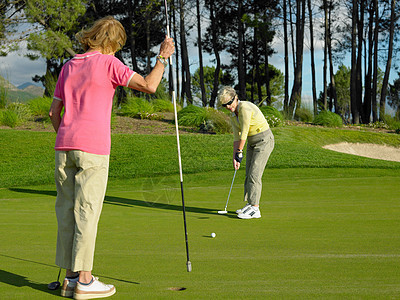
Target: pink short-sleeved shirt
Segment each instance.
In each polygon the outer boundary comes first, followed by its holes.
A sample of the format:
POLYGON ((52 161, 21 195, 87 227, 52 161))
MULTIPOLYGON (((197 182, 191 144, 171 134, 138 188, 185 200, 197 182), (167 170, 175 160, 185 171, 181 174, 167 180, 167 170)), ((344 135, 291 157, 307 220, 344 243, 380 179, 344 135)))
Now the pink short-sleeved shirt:
POLYGON ((101 54, 100 52, 95 51, 88 53, 77 55, 63 66, 58 79, 54 95, 54 99, 63 101, 64 107, 64 114, 57 135, 55 149, 60 151, 79 150, 95 154, 106 155, 110 155, 111 141, 110 125, 113 97, 117 86, 127 86, 135 73, 114 56, 101 54))

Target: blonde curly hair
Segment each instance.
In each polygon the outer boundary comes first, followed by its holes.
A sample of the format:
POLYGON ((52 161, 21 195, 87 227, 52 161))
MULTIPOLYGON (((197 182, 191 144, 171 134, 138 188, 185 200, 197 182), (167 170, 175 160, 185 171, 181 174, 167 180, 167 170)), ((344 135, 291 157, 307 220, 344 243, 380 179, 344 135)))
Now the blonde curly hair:
POLYGON ((114 53, 121 49, 125 45, 127 37, 125 30, 121 23, 111 16, 108 16, 103 18, 96 21, 93 26, 86 30, 83 30, 76 35, 77 39, 81 44, 85 51, 92 49, 100 50, 104 53, 114 53))
POLYGON ((232 100, 237 94, 235 90, 232 87, 228 86, 223 86, 223 87, 219 89, 218 93, 217 98, 220 104, 222 105, 232 100))

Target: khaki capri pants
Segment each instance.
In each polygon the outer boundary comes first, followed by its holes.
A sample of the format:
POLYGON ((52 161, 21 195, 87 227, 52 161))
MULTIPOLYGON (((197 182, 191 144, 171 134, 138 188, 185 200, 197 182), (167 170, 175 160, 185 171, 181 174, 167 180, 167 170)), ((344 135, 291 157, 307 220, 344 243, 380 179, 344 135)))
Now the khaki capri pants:
POLYGON ((261 196, 262 186, 262 176, 270 155, 274 148, 274 136, 271 130, 269 129, 265 131, 257 134, 253 136, 248 136, 247 148, 246 155, 246 174, 244 188, 244 200, 253 205, 259 205, 260 200, 261 196))
POLYGON ((71 151, 56 151, 55 158, 55 178, 57 190, 57 197, 55 207, 58 225, 57 247, 56 254, 56 265, 62 268, 69 269, 75 272, 80 271, 91 271, 93 267, 93 262, 98 223, 102 209, 107 184, 109 165, 109 155, 98 155, 76 150, 71 151))

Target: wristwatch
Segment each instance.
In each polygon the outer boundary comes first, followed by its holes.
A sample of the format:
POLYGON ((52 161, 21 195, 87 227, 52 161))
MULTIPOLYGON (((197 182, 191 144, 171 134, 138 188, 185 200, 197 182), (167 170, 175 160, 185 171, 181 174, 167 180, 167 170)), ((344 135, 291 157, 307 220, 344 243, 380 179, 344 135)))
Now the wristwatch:
POLYGON ((169 66, 168 65, 168 63, 167 59, 160 55, 158 55, 157 58, 157 60, 161 62, 164 66, 165 67, 169 66))

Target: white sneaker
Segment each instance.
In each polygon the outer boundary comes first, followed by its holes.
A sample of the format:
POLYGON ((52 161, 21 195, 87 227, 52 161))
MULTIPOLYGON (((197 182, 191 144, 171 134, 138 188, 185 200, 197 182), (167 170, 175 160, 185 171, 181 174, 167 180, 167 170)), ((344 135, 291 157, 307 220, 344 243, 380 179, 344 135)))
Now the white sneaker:
POLYGON ((64 297, 72 298, 74 293, 74 291, 78 281, 78 277, 73 279, 68 279, 70 278, 65 277, 61 290, 61 296, 64 297))
POLYGON ((241 209, 236 210, 236 213, 239 214, 243 212, 247 207, 252 206, 248 203, 241 209))
POLYGON ((103 283, 99 281, 97 277, 92 277, 92 283, 88 285, 84 285, 79 282, 77 283, 74 294, 74 299, 86 299, 101 298, 108 297, 114 294, 116 291, 115 287, 112 285, 108 285, 103 283))
POLYGON ((258 207, 255 207, 250 205, 246 208, 240 213, 238 214, 238 218, 245 219, 257 218, 261 218, 261 216, 260 211, 258 207))

